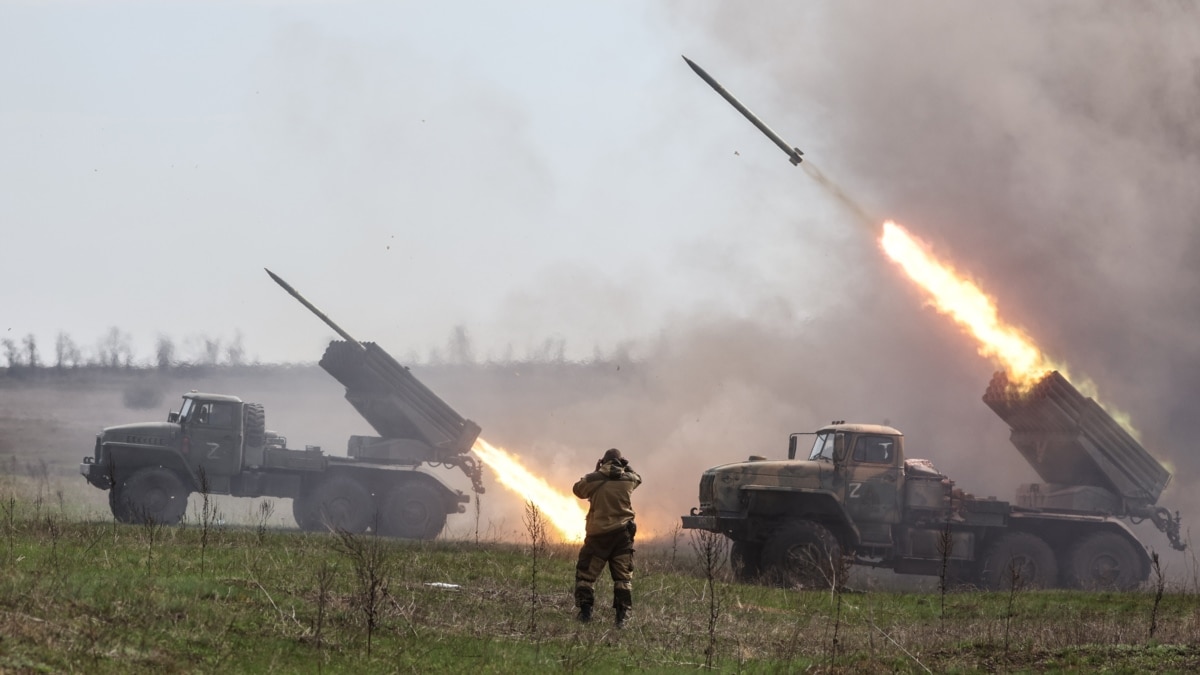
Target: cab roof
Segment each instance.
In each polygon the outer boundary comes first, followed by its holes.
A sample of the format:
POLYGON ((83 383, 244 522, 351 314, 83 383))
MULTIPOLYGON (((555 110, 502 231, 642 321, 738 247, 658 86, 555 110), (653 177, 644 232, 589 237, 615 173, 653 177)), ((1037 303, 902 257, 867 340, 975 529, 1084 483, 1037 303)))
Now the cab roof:
POLYGON ((892 427, 883 425, 854 423, 837 423, 824 426, 817 430, 817 433, 829 431, 837 431, 853 433, 876 434, 898 436, 903 436, 902 432, 892 427))
POLYGON ((193 391, 184 394, 182 398, 189 399, 201 399, 209 401, 215 401, 237 403, 244 402, 239 397, 230 395, 204 393, 193 391))

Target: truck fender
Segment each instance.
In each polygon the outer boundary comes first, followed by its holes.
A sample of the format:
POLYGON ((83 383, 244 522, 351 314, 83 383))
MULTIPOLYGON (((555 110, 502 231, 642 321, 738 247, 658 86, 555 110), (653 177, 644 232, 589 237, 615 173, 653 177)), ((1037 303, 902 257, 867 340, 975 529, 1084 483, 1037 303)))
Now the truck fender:
POLYGON ((860 532, 840 501, 832 494, 826 491, 792 487, 747 485, 741 487, 747 513, 752 516, 764 516, 788 518, 802 517, 825 525, 847 547, 857 546, 861 540, 860 532))
POLYGON ((421 471, 411 470, 409 471, 398 471, 388 472, 388 477, 384 491, 398 487, 418 484, 430 486, 443 500, 449 513, 464 511, 459 505, 461 492, 455 491, 451 489, 436 477, 421 471))
POLYGON ((108 459, 108 468, 113 474, 128 475, 132 472, 145 467, 161 467, 177 473, 191 492, 197 490, 198 480, 182 456, 173 450, 110 443, 104 445, 108 459))

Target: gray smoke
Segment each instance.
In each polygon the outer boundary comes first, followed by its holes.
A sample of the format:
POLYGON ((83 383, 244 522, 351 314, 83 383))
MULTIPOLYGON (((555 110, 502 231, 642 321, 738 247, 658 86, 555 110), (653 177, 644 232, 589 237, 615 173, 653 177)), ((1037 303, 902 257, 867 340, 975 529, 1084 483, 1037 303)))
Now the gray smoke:
MULTIPOLYGON (((774 78, 782 108, 820 131, 814 145, 798 144, 849 192, 926 240, 998 300, 1003 317, 1025 328, 1049 354, 1097 382, 1102 398, 1129 412, 1152 453, 1175 463, 1177 484, 1189 482, 1200 465, 1188 439, 1200 381, 1200 304, 1197 258, 1200 253, 1200 41, 1200 10, 1190 3, 848 3, 781 3, 719 6, 698 17, 721 46, 774 78)), ((916 308, 919 298, 891 273, 878 275, 872 299, 850 297, 843 313, 826 317, 838 330, 812 347, 844 365, 843 377, 884 378, 891 397, 868 398, 886 411, 889 399, 925 398, 928 409, 893 421, 914 437, 914 428, 924 430, 936 453, 967 452, 980 467, 978 427, 954 422, 975 414, 988 369, 960 359, 964 341, 944 318, 916 308), (858 360, 869 349, 876 365, 905 364, 910 380, 858 360), (867 341, 859 334, 886 321, 886 334, 867 341)), ((1006 429, 989 429, 988 444, 1006 429)), ((1015 455, 1000 442, 995 451, 1015 455)))

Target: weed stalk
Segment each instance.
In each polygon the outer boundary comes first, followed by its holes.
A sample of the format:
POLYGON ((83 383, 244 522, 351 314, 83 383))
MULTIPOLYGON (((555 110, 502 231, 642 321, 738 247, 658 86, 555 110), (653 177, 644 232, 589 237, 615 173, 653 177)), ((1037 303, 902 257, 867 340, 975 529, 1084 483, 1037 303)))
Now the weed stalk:
POLYGON ((1151 556, 1151 564, 1154 575, 1154 583, 1155 593, 1151 611, 1149 630, 1149 639, 1153 640, 1158 624, 1158 614, 1165 587, 1165 577, 1161 568, 1159 556, 1156 551, 1152 551, 1151 556))
POLYGON ((727 557, 728 540, 723 534, 704 530, 695 530, 692 534, 691 545, 698 557, 705 580, 709 600, 708 607, 707 644, 704 652, 706 669, 712 669, 717 647, 717 626, 722 612, 722 601, 717 586, 717 577, 719 569, 727 557))
POLYGON ((530 589, 530 610, 529 631, 531 635, 536 635, 537 629, 537 616, 538 598, 537 585, 540 559, 544 557, 547 545, 546 530, 546 521, 538 506, 531 501, 526 501, 525 506, 524 524, 530 539, 530 554, 531 566, 530 589))

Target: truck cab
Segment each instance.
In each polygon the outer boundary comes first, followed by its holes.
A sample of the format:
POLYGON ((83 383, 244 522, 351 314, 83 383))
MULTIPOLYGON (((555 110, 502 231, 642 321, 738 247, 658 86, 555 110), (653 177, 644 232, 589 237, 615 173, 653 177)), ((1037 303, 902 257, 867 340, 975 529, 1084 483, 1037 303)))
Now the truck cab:
MULTIPOLYGON (((786 460, 770 460, 760 457, 710 468, 700 480, 699 508, 683 518, 684 528, 723 532, 733 540, 734 568, 740 578, 752 578, 763 572, 781 574, 795 567, 795 558, 817 554, 829 563, 844 550, 880 560, 893 556, 898 526, 903 520, 906 478, 903 433, 889 426, 836 421, 813 432, 790 434, 786 460)), ((817 569, 815 576, 829 574, 829 569, 817 569)), ((812 577, 808 582, 823 583, 812 577)))
POLYGON ((190 393, 185 395, 179 412, 168 415, 168 420, 173 419, 179 425, 181 434, 181 453, 194 474, 202 467, 209 479, 224 482, 241 471, 243 464, 245 432, 243 426, 245 403, 235 396, 190 393))
POLYGON ((262 405, 243 402, 239 397, 193 392, 184 395, 179 411, 168 413, 166 422, 138 423, 107 427, 97 435, 93 455, 84 457, 79 471, 92 486, 109 491, 110 506, 117 520, 131 522, 152 518, 158 523, 177 523, 184 515, 188 494, 201 490, 217 493, 229 493, 241 473, 248 444, 257 445, 259 453, 265 437, 262 405))
MULTIPOLYGON (((887 545, 891 544, 891 525, 900 521, 904 480, 903 434, 891 426, 837 423, 817 430, 807 461, 832 463, 835 477, 841 479, 830 486, 851 520, 857 525, 861 540, 887 545)), ((789 444, 789 460, 794 460, 805 436, 792 433, 789 444)))

